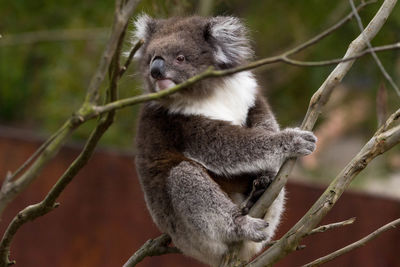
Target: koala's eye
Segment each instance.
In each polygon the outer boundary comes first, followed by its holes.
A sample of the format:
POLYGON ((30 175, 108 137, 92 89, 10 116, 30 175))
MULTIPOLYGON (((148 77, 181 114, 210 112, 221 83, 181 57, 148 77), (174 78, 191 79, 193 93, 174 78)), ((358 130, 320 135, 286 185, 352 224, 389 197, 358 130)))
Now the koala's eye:
POLYGON ((178 55, 176 58, 176 60, 180 63, 184 61, 185 61, 185 57, 182 55, 178 55))

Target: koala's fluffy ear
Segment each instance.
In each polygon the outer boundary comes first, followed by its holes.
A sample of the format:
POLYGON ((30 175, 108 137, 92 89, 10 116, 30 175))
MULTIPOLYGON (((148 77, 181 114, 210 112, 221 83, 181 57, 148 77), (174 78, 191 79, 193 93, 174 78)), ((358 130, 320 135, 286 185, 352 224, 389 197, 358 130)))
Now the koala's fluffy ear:
POLYGON ((235 66, 243 63, 252 58, 253 53, 248 36, 248 32, 245 26, 241 23, 239 19, 235 17, 218 16, 211 18, 205 29, 205 39, 210 42, 215 51, 215 58, 219 64, 229 67, 235 66))
MULTIPOLYGON (((133 33, 132 44, 134 45, 138 40, 142 39, 146 43, 154 32, 156 27, 156 21, 145 13, 143 13, 136 17, 136 18, 133 23, 135 29, 133 33)), ((142 55, 142 48, 136 52, 135 57, 136 58, 140 58, 142 55)))

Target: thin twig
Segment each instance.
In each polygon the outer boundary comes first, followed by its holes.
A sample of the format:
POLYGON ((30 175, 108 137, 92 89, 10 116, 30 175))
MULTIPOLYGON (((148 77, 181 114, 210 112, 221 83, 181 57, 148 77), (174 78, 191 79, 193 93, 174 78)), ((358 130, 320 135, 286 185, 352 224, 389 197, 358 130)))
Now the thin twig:
POLYGON ((124 65, 121 69, 120 72, 120 76, 122 76, 125 72, 130 64, 133 58, 133 57, 139 48, 144 44, 144 40, 140 39, 135 45, 130 52, 130 53, 124 65))
POLYGON ((354 223, 356 219, 355 217, 354 217, 347 220, 339 222, 326 225, 320 226, 314 229, 310 232, 305 235, 308 236, 313 235, 317 233, 321 233, 326 231, 349 225, 354 223))
POLYGON ((334 252, 318 259, 311 262, 307 264, 303 265, 303 267, 310 267, 319 266, 338 257, 355 249, 365 245, 368 242, 374 239, 384 232, 391 229, 395 228, 400 225, 400 219, 391 222, 378 229, 372 233, 358 241, 353 243, 334 252))
MULTIPOLYGON (((400 90, 399 88, 385 69, 382 63, 375 52, 371 50, 371 54, 379 68, 382 73, 386 79, 391 85, 395 90, 398 96, 400 97, 400 90)), ((354 14, 359 28, 361 32, 364 32, 364 28, 363 24, 353 0, 349 0, 350 5, 354 14)), ((369 38, 364 38, 367 45, 369 49, 373 49, 372 48, 371 42, 367 39, 369 38)))

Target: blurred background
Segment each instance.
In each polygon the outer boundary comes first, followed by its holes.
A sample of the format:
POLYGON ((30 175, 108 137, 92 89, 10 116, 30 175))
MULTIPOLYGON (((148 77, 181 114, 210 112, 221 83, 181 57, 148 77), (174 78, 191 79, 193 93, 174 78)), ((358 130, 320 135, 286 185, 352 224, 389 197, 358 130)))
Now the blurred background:
MULTIPOLYGON (((9 1, 0 0, 0 136, 3 140, 0 178, 4 177, 7 170, 13 170, 29 156, 27 148, 17 148, 26 152, 10 153, 18 146, 34 147, 56 130, 81 104, 87 87, 106 43, 113 17, 114 1, 38 0, 34 1, 20 0, 9 1)), ((290 180, 308 188, 322 188, 331 181, 372 135, 377 128, 377 117, 376 106, 378 89, 385 86, 386 109, 389 114, 399 108, 400 98, 384 79, 371 56, 365 56, 356 62, 339 87, 336 89, 315 128, 319 140, 317 153, 300 160, 290 180)), ((164 17, 197 14, 210 16, 217 15, 232 15, 241 17, 250 30, 257 58, 273 56, 307 40, 332 25, 351 11, 348 1, 328 1, 306 0, 301 1, 241 0, 143 0, 135 13, 145 12, 154 17, 164 17)), ((282 127, 299 125, 304 117, 310 98, 335 66, 309 68, 275 64, 255 70, 257 77, 282 127)), ((400 154, 398 146, 372 162, 359 176, 352 185, 352 191, 367 192, 368 196, 384 197, 389 203, 397 203, 397 218, 400 212, 400 154)), ((133 144, 138 106, 119 110, 116 122, 107 132, 100 143, 100 151, 131 159, 135 151, 133 144)), ((323 60, 342 57, 348 45, 360 32, 354 19, 325 39, 295 56, 300 60, 323 60)), ((400 8, 398 4, 383 28, 371 44, 378 46, 400 41, 400 8)), ((40 200, 59 174, 67 167, 68 159, 48 174, 46 182, 30 195, 18 198, 19 204, 10 209, 8 217, 14 215, 17 210, 34 201, 40 200)), ((141 83, 133 63, 120 84, 120 98, 141 94, 141 83)), ((379 57, 396 83, 400 85, 400 51, 379 52, 379 57)), ((81 148, 95 122, 87 122, 73 134, 69 145, 70 149, 81 148)), ((382 1, 364 8, 360 13, 365 24, 372 18, 382 1)), ((142 201, 142 196, 139 189, 133 201, 142 201)), ((124 203, 119 196, 130 193, 116 191, 115 197, 124 203)), ((122 186, 129 177, 114 180, 122 186)), ((101 180, 113 176, 111 171, 110 176, 97 174, 101 180)), ((133 252, 136 247, 131 246, 126 253, 133 252)), ((101 194, 109 192, 106 185, 101 194)), ((133 163, 129 172, 134 176, 133 163)), ((3 219, 2 227, 9 222, 3 219)), ((140 212, 146 212, 143 205, 140 212)), ((83 264, 78 266, 99 266, 83 264)), ((95 175, 88 171, 87 176, 95 175)), ((25 266, 44 266, 32 264, 25 266)), ((120 266, 110 264, 102 266, 120 266)), ((101 212, 97 218, 102 218, 101 212)))

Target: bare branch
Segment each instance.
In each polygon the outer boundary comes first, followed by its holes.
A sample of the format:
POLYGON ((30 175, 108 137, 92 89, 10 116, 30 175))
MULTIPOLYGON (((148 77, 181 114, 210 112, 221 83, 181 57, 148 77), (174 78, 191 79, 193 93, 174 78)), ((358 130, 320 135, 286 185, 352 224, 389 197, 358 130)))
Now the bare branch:
POLYGON ((120 72, 120 76, 122 76, 125 72, 130 64, 133 58, 133 57, 139 48, 144 44, 144 40, 139 40, 132 49, 123 67, 121 68, 120 72))
POLYGON ((308 267, 319 266, 322 264, 332 260, 338 257, 355 249, 365 245, 368 242, 374 239, 380 235, 382 233, 386 231, 394 228, 399 225, 400 225, 400 219, 391 222, 378 229, 372 233, 358 241, 353 243, 334 252, 326 256, 320 258, 314 261, 307 264, 303 265, 303 267, 308 267))
POLYGON ((182 253, 175 247, 170 247, 169 245, 171 242, 171 238, 166 234, 162 234, 162 235, 158 237, 155 239, 151 239, 145 242, 145 243, 140 249, 136 251, 132 257, 122 266, 125 267, 132 267, 142 261, 145 257, 150 256, 156 256, 173 253, 182 253))
POLYGON ((318 233, 321 233, 326 231, 349 225, 354 223, 356 219, 355 217, 354 217, 347 220, 339 222, 326 225, 321 226, 314 229, 310 232, 305 235, 308 236, 318 233))
MULTIPOLYGON (((400 90, 398 86, 395 83, 392 78, 385 69, 382 63, 375 52, 371 50, 371 54, 378 66, 382 73, 386 79, 391 85, 395 90, 398 96, 400 97, 400 90)), ((364 32, 364 27, 361 19, 356 8, 353 0, 349 0, 351 7, 356 19, 358 25, 361 32, 363 32, 364 32)), ((364 38, 364 41, 366 42, 369 49, 372 49, 372 46, 370 42, 367 38, 364 38)), ((363 37, 364 37, 364 34, 362 33, 363 37)))

